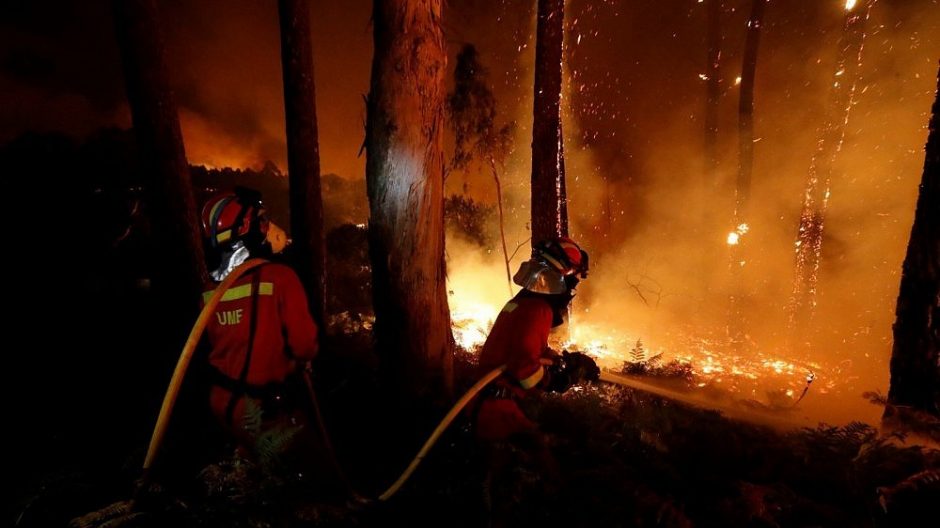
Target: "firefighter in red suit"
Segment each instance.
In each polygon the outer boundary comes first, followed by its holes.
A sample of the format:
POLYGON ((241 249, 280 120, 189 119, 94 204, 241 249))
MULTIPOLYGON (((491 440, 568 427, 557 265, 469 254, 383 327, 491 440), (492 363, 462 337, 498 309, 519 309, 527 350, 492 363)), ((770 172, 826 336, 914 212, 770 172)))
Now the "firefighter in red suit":
MULTIPOLYGON (((222 425, 237 441, 242 452, 250 454, 255 441, 260 433, 276 428, 296 439, 315 437, 303 410, 302 393, 288 383, 289 379, 312 360, 318 352, 318 329, 309 312, 305 293, 297 274, 289 267, 281 263, 269 262, 244 273, 224 294, 207 326, 207 335, 211 350, 208 356, 209 375, 212 385, 210 396, 211 410, 222 425), (246 416, 259 411, 262 423, 245 420, 246 416)), ((238 187, 235 192, 221 194, 209 200, 202 209, 202 222, 208 245, 212 279, 218 284, 234 269, 249 258, 269 258, 282 251, 289 242, 284 231, 268 219, 259 193, 238 187)), ((204 302, 213 294, 214 285, 204 293, 204 302)), ((296 449, 310 451, 310 446, 296 449)))
POLYGON ((477 405, 474 427, 477 438, 483 442, 489 452, 488 472, 485 483, 487 500, 492 501, 491 482, 508 465, 507 446, 524 453, 541 465, 549 479, 557 479, 555 462, 537 425, 523 411, 518 403, 535 391, 565 392, 572 385, 586 379, 596 380, 600 371, 591 358, 579 353, 556 354, 548 348, 548 337, 552 328, 562 323, 579 280, 588 276, 588 254, 570 239, 562 237, 537 244, 530 260, 522 264, 514 279, 523 289, 504 306, 481 350, 480 370, 486 372, 505 364, 507 368, 505 373, 484 390, 477 405), (551 365, 542 365, 545 359, 551 360, 551 365))

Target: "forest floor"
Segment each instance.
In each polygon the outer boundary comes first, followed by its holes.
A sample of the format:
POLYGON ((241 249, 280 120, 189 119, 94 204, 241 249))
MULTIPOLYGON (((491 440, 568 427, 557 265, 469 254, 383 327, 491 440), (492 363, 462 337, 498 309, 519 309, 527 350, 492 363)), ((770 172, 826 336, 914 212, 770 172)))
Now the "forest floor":
MULTIPOLYGON (((513 467, 494 483, 488 507, 482 483, 486 461, 464 418, 456 421, 409 481, 389 502, 356 502, 340 493, 321 493, 280 473, 274 464, 253 463, 224 449, 206 449, 206 431, 178 435, 161 456, 165 470, 131 516, 120 509, 131 493, 145 445, 147 420, 140 420, 142 430, 110 441, 64 465, 48 462, 45 467, 31 466, 30 476, 14 494, 17 526, 66 526, 73 517, 72 526, 215 526, 244 527, 317 526, 594 526, 679 527, 706 526, 803 527, 935 526, 940 487, 940 452, 906 441, 902 434, 884 435, 870 425, 855 423, 840 427, 826 425, 785 431, 728 419, 722 415, 617 386, 598 384, 578 386, 563 395, 548 394, 527 402, 527 412, 540 423, 560 468, 560 479, 552 479, 519 449, 505 448, 513 467), (97 518, 93 512, 110 504, 118 505, 97 518)), ((396 403, 381 394, 369 356, 367 338, 360 334, 341 338, 330 346, 344 355, 326 353, 317 365, 317 387, 339 460, 362 495, 378 495, 403 469, 446 410, 446 405, 396 403)), ((462 353, 457 375, 462 389, 473 383, 472 355, 462 353)))

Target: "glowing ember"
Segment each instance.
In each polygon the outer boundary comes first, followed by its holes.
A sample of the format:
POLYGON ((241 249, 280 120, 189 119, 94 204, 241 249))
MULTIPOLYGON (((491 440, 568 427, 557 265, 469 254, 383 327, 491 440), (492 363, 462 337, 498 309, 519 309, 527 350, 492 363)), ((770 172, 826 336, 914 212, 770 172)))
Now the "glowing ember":
POLYGON ((737 245, 740 241, 740 237, 747 233, 749 230, 749 224, 743 223, 737 226, 734 231, 729 233, 726 240, 728 245, 737 245))

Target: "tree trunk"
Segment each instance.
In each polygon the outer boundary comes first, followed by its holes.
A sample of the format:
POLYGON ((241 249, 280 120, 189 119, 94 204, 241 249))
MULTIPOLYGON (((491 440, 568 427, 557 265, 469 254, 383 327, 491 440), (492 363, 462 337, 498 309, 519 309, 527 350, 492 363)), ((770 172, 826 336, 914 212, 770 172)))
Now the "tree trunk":
POLYGON ((805 190, 796 243, 795 276, 789 310, 789 324, 791 337, 810 332, 809 326, 814 316, 817 302, 817 288, 825 217, 828 205, 833 167, 842 147, 843 138, 853 105, 866 34, 865 27, 873 5, 878 0, 863 0, 846 12, 843 30, 839 43, 839 58, 830 84, 829 103, 825 124, 817 131, 817 144, 812 158, 805 190))
POLYGON ((734 344, 742 343, 747 326, 745 321, 746 311, 742 308, 747 289, 742 283, 741 270, 746 259, 745 253, 746 234, 748 230, 748 207, 753 167, 754 149, 753 119, 754 107, 754 89, 759 46, 765 8, 768 0, 753 0, 751 13, 748 22, 743 59, 739 98, 738 142, 739 147, 738 171, 735 189, 735 206, 729 238, 730 253, 731 287, 730 336, 734 344))
POLYGON ((755 78, 763 17, 768 0, 753 0, 751 13, 746 36, 740 87, 739 112, 739 152, 738 175, 736 183, 735 204, 735 227, 747 221, 747 209, 750 193, 753 164, 754 138, 753 130, 754 92, 755 78))
MULTIPOLYGON (((938 92, 933 106, 926 149, 926 156, 913 225, 903 267, 893 332, 894 340, 890 365, 891 375, 888 403, 895 407, 902 406, 929 413, 940 419, 940 212, 940 117, 940 72, 938 72, 938 92)), ((891 406, 886 408, 886 418, 890 415, 891 406)))
POLYGON ((314 74, 309 14, 310 8, 307 0, 279 0, 280 26, 289 174, 291 227, 297 258, 299 275, 308 293, 311 312, 321 327, 325 329, 325 256, 317 122, 314 74))
POLYGON ((489 156, 488 161, 494 180, 497 194, 498 216, 500 237, 505 266, 508 290, 511 297, 513 295, 512 276, 510 268, 510 258, 506 244, 504 214, 501 182, 494 158, 489 156))
MULTIPOLYGON (((721 172, 721 157, 719 149, 720 104, 722 92, 721 61, 723 38, 721 21, 723 10, 722 0, 704 0, 706 62, 702 76, 705 82, 704 121, 704 137, 702 157, 702 173, 697 186, 698 191, 702 198, 696 201, 694 214, 701 220, 693 228, 697 237, 704 239, 718 239, 721 235, 720 230, 723 225, 725 212, 714 205, 721 202, 720 198, 727 189, 727 184, 721 172)), ((698 283, 703 297, 708 297, 713 290, 717 278, 713 271, 713 263, 723 257, 721 246, 713 244, 706 244, 699 256, 698 268, 703 271, 698 283)), ((696 314, 704 314, 702 310, 696 314)))
POLYGON ((192 188, 190 169, 186 158, 176 106, 165 62, 165 47, 158 21, 155 0, 114 0, 112 4, 117 38, 120 49, 133 126, 138 144, 146 189, 145 194, 154 237, 155 256, 154 287, 170 306, 175 306, 181 322, 189 322, 198 307, 199 293, 208 277, 203 253, 201 232, 192 188))
POLYGON ((560 106, 562 82, 562 61, 564 26, 564 0, 538 0, 534 97, 534 113, 532 155, 531 198, 531 223, 533 244, 562 235, 567 235, 567 205, 565 201, 565 170, 560 106))
POLYGON ((720 63, 722 38, 721 27, 721 13, 722 7, 721 0, 706 0, 706 39, 707 43, 706 86, 707 91, 705 113, 705 182, 704 189, 708 191, 718 186, 718 170, 720 165, 718 150, 719 111, 720 91, 720 63))
POLYGON ((442 0, 373 0, 374 50, 367 122, 367 183, 370 206, 369 238, 373 277, 373 295, 376 318, 375 332, 378 347, 393 381, 403 392, 416 396, 453 392, 453 339, 445 289, 443 206, 443 179, 444 161, 442 140, 447 56, 441 24, 442 0))

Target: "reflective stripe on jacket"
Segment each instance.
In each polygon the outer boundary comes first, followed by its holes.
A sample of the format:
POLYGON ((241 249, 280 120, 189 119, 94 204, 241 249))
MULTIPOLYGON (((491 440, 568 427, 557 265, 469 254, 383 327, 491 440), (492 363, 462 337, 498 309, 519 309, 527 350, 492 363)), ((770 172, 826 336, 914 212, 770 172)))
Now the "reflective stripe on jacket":
MULTIPOLYGON (((244 381, 253 386, 264 386, 273 383, 282 383, 297 367, 297 362, 313 359, 318 351, 317 327, 309 313, 306 295, 296 273, 285 264, 269 263, 250 271, 240 278, 224 294, 207 327, 207 336, 211 349, 208 359, 210 365, 220 373, 234 380, 239 380, 245 363, 251 327, 253 301, 258 310, 255 319, 254 340, 249 367, 244 381), (257 293, 253 290, 257 283, 257 293)), ((211 397, 212 407, 217 416, 223 416, 229 391, 216 386, 211 397)), ((205 293, 203 303, 213 294, 211 290, 205 293)))

